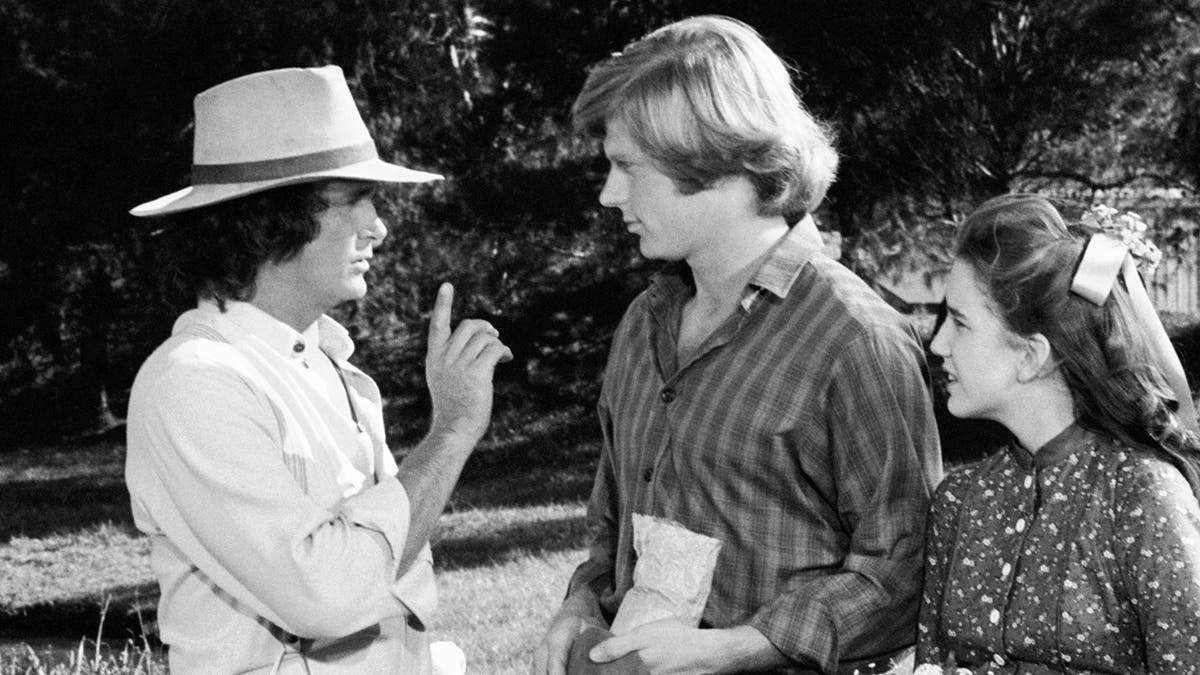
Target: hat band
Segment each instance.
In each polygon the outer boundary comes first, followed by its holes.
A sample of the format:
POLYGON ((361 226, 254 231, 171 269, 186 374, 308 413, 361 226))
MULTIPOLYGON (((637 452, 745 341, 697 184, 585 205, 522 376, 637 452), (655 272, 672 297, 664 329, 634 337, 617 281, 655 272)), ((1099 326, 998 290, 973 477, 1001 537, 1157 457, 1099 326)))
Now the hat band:
POLYGON ((288 178, 316 172, 341 168, 352 164, 379 158, 374 143, 369 141, 360 144, 300 155, 270 160, 221 164, 192 164, 192 181, 193 185, 245 183, 288 178))

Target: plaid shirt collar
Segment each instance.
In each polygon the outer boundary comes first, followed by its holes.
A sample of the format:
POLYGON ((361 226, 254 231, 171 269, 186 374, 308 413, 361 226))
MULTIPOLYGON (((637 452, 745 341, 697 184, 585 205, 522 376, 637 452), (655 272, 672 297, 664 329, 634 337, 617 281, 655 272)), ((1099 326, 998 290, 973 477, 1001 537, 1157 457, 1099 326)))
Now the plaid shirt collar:
MULTIPOLYGON (((804 266, 815 254, 823 250, 823 242, 811 216, 807 216, 790 228, 773 247, 762 264, 749 281, 740 302, 743 311, 749 311, 761 292, 768 292, 780 298, 786 298, 804 266)), ((680 303, 694 291, 694 285, 691 270, 684 261, 675 261, 667 265, 651 279, 650 295, 652 311, 659 310, 680 303)))

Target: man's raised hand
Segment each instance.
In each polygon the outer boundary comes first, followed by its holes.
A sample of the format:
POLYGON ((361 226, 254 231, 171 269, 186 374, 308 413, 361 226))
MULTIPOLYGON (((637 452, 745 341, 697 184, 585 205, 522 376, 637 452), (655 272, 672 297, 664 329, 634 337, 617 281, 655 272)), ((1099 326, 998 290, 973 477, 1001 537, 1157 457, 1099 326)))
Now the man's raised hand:
POLYGON ((427 352, 425 361, 426 377, 432 400, 431 434, 446 434, 468 439, 472 444, 482 437, 489 423, 492 409, 494 369, 498 363, 512 359, 512 352, 500 341, 498 331, 487 321, 470 319, 461 321, 452 333, 450 323, 454 290, 450 283, 443 283, 439 289, 430 320, 427 352))

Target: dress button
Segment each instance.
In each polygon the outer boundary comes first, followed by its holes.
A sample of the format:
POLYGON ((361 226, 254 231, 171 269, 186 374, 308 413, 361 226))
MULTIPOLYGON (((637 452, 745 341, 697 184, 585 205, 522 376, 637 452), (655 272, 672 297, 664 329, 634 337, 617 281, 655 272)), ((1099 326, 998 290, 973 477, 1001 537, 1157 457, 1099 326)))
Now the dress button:
POLYGON ((1029 488, 1032 486, 1033 480, 1032 476, 1027 475, 1024 479, 1024 486, 1025 488, 1029 488))
POLYGON ((1011 570, 1011 564, 1005 563, 1002 568, 1001 573, 1002 571, 1002 577, 1006 577, 1010 574, 1011 570))
POLYGON ((293 346, 293 351, 296 353, 302 353, 305 349, 305 343, 301 340, 297 340, 293 346))
POLYGON ((676 397, 676 391, 670 388, 664 388, 660 393, 660 398, 663 403, 671 403, 676 397))
POLYGON ((1026 526, 1026 523, 1024 518, 1019 519, 1015 525, 1016 532, 1023 532, 1026 526))
POLYGON ((643 473, 643 477, 644 481, 648 483, 652 481, 653 471, 650 467, 644 469, 643 473))

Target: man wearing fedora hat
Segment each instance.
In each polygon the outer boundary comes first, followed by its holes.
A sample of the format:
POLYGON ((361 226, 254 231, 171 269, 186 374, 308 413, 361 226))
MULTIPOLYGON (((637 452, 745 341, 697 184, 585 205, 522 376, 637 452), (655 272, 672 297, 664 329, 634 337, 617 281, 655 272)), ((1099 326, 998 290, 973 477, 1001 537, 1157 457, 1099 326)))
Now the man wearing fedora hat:
POLYGON ((450 330, 452 287, 439 288, 430 323, 426 373, 433 405, 430 434, 397 466, 386 444, 379 389, 347 360, 354 349, 346 331, 325 314, 338 303, 363 298, 373 250, 388 233, 371 200, 377 184, 426 182, 440 177, 381 161, 338 67, 268 70, 222 83, 196 96, 193 185, 132 209, 134 216, 179 215, 166 234, 173 239, 171 273, 198 298, 198 306, 177 318, 171 337, 146 360, 133 385, 129 406, 126 475, 136 525, 150 538, 152 565, 162 590, 157 620, 173 672, 406 673, 463 672, 462 655, 455 646, 429 645, 425 628, 437 607, 428 537, 462 469, 490 419, 494 367, 512 355, 487 322, 467 320, 450 330))

